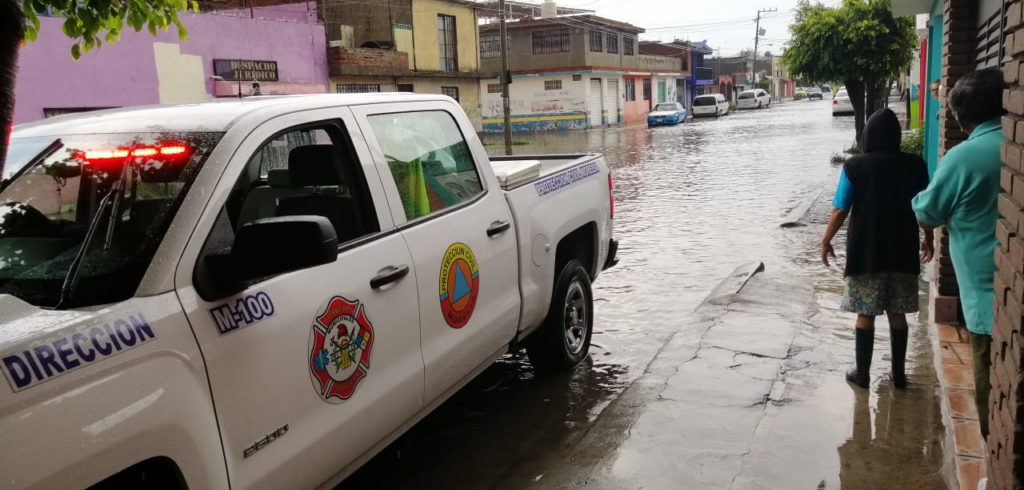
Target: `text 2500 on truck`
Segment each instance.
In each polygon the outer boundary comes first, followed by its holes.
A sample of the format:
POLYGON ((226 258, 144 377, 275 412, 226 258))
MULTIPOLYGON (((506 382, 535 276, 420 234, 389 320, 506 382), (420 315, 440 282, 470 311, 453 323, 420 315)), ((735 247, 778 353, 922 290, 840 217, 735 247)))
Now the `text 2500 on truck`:
POLYGON ((591 281, 616 262, 611 175, 600 154, 489 159, 462 109, 449 97, 403 94, 278 97, 116 110, 60 117, 15 128, 0 188, 0 368, 9 387, 0 387, 0 476, 11 486, 57 488, 138 484, 199 488, 299 488, 330 485, 344 478, 501 356, 524 345, 537 370, 571 369, 588 354, 593 324, 591 281))

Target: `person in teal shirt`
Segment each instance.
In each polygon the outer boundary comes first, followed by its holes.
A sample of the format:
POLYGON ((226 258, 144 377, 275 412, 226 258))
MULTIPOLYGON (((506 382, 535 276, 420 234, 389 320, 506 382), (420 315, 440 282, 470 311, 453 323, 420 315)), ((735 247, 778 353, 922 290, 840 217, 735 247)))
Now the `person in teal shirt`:
POLYGON ((929 187, 914 198, 912 205, 920 224, 928 229, 944 225, 949 236, 951 257, 959 286, 961 303, 971 339, 974 366, 976 402, 983 435, 987 435, 991 331, 994 318, 994 251, 997 245, 995 226, 998 219, 997 198, 1000 192, 1001 144, 1004 140, 1001 130, 1003 76, 999 70, 986 69, 967 74, 958 80, 948 97, 948 104, 958 124, 969 135, 968 139, 948 151, 941 160, 929 187))

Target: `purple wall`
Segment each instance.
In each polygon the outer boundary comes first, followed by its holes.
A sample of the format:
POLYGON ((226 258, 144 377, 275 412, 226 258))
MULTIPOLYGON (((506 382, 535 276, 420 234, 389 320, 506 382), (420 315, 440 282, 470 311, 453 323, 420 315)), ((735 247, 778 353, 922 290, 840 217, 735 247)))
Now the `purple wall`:
POLYGON ((153 42, 180 44, 181 54, 202 56, 206 89, 213 98, 213 59, 248 59, 277 61, 280 83, 320 86, 326 91, 329 80, 324 26, 315 22, 315 13, 309 14, 305 3, 288 6, 273 6, 273 12, 256 11, 257 18, 236 17, 244 12, 229 14, 179 14, 190 35, 187 41, 180 41, 174 28, 153 37, 145 29, 137 33, 126 27, 119 41, 82 54, 79 61, 72 60, 70 53, 71 41, 61 30, 63 19, 42 17, 38 39, 34 42, 26 42, 20 51, 16 89, 15 124, 43 119, 43 108, 106 107, 152 104, 160 103, 153 42), (289 20, 266 20, 267 16, 289 20))

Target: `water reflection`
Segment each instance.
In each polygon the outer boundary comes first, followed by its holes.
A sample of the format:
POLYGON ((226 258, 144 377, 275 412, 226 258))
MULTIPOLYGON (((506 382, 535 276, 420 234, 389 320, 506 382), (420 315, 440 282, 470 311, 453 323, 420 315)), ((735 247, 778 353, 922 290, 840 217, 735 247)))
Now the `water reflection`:
POLYGON ((922 439, 920 435, 932 432, 930 425, 939 415, 934 405, 922 406, 912 399, 920 395, 919 391, 931 387, 915 387, 907 392, 894 390, 888 380, 883 380, 871 391, 857 390, 854 395, 852 434, 849 440, 837 449, 842 462, 840 472, 840 483, 843 489, 916 488, 942 488, 943 482, 936 470, 942 463, 942 449, 938 437, 922 439))

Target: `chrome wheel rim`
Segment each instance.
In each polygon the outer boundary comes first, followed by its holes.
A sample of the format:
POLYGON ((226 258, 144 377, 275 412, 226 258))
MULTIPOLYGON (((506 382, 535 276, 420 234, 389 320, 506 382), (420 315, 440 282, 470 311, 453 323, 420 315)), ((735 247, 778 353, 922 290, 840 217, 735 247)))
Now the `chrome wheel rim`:
POLYGON ((564 332, 567 348, 572 355, 578 354, 582 349, 586 340, 587 321, 586 298, 582 286, 577 282, 573 282, 569 287, 564 300, 564 332))

